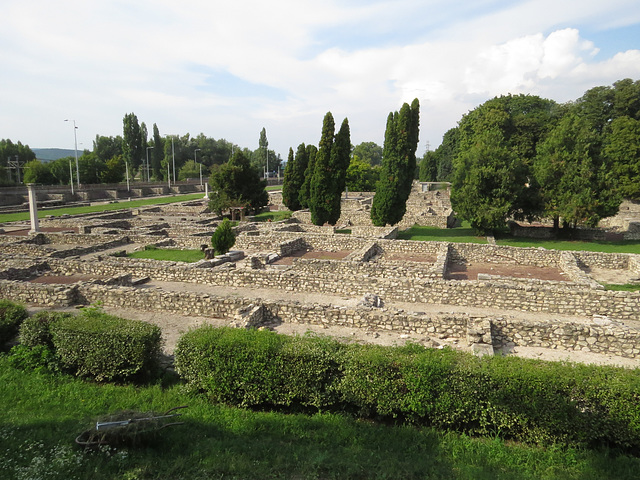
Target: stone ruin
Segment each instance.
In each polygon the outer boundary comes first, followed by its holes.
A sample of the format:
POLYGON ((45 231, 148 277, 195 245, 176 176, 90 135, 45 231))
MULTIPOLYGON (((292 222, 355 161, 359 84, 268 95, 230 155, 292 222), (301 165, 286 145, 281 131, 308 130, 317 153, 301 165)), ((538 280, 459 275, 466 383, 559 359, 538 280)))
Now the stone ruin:
MULTIPOLYGON (((381 228, 366 224, 367 196, 350 193, 339 226, 349 226, 350 233, 333 226, 316 227, 305 221, 304 211, 285 222, 253 223, 250 217, 236 227, 237 240, 232 253, 191 264, 132 259, 122 254, 146 246, 198 249, 207 244, 219 221, 203 211, 203 203, 165 206, 64 218, 44 218, 39 235, 0 235, 0 296, 31 304, 57 307, 100 302, 106 307, 120 307, 176 314, 228 319, 230 324, 241 327, 261 327, 287 323, 356 328, 372 332, 395 332, 431 346, 464 345, 481 355, 519 346, 534 346, 636 358, 640 357, 640 293, 605 291, 598 276, 604 272, 625 282, 640 281, 640 259, 638 255, 555 251, 536 248, 396 240, 399 227, 381 228), (554 271, 557 279, 547 280, 530 276, 509 276, 518 272, 554 271), (457 269, 478 270, 477 276, 458 280, 452 272, 457 269), (174 290, 163 287, 168 283, 185 285, 184 289, 174 290), (510 275, 493 274, 503 268, 510 270, 510 275)), ((446 192, 423 192, 421 186, 415 186, 407 223, 433 216, 433 223, 451 222, 446 192)), ((4 226, 6 234, 19 226, 4 226)))

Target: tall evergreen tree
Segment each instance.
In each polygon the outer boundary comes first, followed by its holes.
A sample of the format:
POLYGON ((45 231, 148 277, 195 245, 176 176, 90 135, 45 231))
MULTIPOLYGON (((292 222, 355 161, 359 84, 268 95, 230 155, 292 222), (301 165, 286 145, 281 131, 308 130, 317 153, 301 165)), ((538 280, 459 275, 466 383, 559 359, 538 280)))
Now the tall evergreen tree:
POLYGON ((371 217, 373 224, 377 226, 394 225, 402 219, 406 211, 406 202, 410 193, 416 167, 416 160, 415 153, 419 139, 419 102, 416 98, 410 107, 406 102, 398 112, 390 113, 387 120, 381 175, 372 204, 371 217))
POLYGON ((349 123, 346 117, 342 123, 341 127, 335 137, 331 153, 331 169, 333 176, 331 183, 332 189, 332 206, 329 217, 328 223, 335 225, 340 217, 341 211, 341 198, 346 186, 346 173, 349 166, 351 148, 349 123))
POLYGON ((299 194, 299 200, 301 208, 309 208, 311 195, 311 184, 315 167, 315 160, 318 150, 315 145, 307 145, 306 150, 307 164, 303 175, 304 179, 299 194))
POLYGON ((164 156, 164 140, 161 136, 158 129, 157 124, 154 123, 153 128, 153 148, 150 153, 151 153, 151 160, 152 176, 159 180, 163 178, 162 163, 164 156))
POLYGON ((290 158, 285 169, 283 188, 283 202, 292 211, 300 210, 302 208, 301 201, 301 193, 305 178, 305 174, 308 164, 308 150, 304 143, 298 146, 294 159, 292 150, 290 150, 290 158))
POLYGON ((321 139, 319 145, 319 149, 315 159, 315 163, 310 185, 310 199, 309 206, 311 213, 311 220, 314 225, 323 225, 329 220, 332 207, 333 209, 332 189, 330 183, 332 179, 331 164, 331 152, 334 140, 335 124, 331 111, 324 116, 321 139))

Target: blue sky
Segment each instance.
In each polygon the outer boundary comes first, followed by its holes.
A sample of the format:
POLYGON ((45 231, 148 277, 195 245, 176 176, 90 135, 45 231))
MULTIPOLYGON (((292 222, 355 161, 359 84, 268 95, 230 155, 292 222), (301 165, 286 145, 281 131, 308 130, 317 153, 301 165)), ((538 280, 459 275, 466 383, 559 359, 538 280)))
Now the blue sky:
POLYGON ((518 1, 404 0, 324 0, 221 1, 215 0, 59 0, 3 0, 1 9, 4 21, 0 36, 0 136, 35 147, 73 148, 73 129, 64 119, 76 119, 79 147, 91 149, 96 135, 121 135, 123 115, 132 111, 151 129, 155 122, 162 134, 199 134, 226 139, 246 148, 257 149, 260 130, 266 128, 270 147, 286 158, 289 147, 319 141, 324 114, 331 110, 338 123, 348 117, 353 145, 370 140, 382 145, 387 114, 417 97, 421 104, 420 156, 429 142, 432 150, 464 114, 495 95, 529 93, 562 102, 577 99, 589 88, 625 78, 640 79, 640 3, 635 0, 522 0, 518 1))

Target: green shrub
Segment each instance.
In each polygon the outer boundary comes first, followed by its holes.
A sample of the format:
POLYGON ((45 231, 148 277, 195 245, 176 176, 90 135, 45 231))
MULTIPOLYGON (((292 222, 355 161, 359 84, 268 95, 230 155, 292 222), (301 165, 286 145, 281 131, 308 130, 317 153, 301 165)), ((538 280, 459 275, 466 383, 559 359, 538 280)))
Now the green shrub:
POLYGON ((40 346, 53 347, 53 344, 50 329, 52 324, 62 318, 70 317, 72 314, 64 312, 45 311, 41 311, 24 320, 20 327, 19 336, 20 343, 25 346, 30 347, 40 346))
POLYGON ((292 337, 280 335, 268 331, 221 328, 206 326, 189 332, 181 337, 175 351, 176 369, 192 388, 203 392, 214 401, 243 406, 271 405, 276 406, 325 408, 334 404, 337 394, 332 383, 337 376, 339 343, 322 337, 292 337))
POLYGON ((79 315, 61 318, 49 325, 53 343, 63 366, 78 375, 92 377, 99 381, 130 378, 134 375, 148 373, 155 363, 161 347, 161 328, 142 321, 125 319, 90 310, 79 315))
POLYGON ((37 345, 30 347, 20 344, 13 347, 10 352, 9 362, 12 367, 22 370, 30 371, 34 371, 39 373, 43 373, 47 372, 52 373, 60 371, 59 359, 56 355, 53 348, 45 345, 37 345))
POLYGON ((223 254, 228 252, 232 248, 235 243, 235 235, 232 229, 231 222, 226 217, 216 229, 211 238, 212 246, 216 254, 223 254))
POLYGON ((19 330, 20 325, 28 316, 27 310, 23 306, 5 299, 0 299, 0 348, 15 337, 19 330))
POLYGON ((477 357, 448 349, 436 350, 414 345, 395 347, 344 345, 326 338, 286 337, 263 331, 204 327, 185 334, 180 340, 176 352, 176 369, 192 387, 205 393, 211 400, 240 406, 309 407, 349 411, 363 417, 391 417, 437 428, 544 445, 559 443, 584 446, 604 445, 640 450, 640 370, 547 362, 509 357, 477 357))

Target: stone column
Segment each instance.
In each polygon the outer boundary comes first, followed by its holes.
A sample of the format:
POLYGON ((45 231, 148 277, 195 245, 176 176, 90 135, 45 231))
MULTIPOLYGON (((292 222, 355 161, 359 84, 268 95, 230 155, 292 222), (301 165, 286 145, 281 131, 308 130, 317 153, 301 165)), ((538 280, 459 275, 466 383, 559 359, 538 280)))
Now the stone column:
POLYGON ((205 192, 204 199, 208 199, 209 198, 208 187, 208 183, 205 183, 205 192))
POLYGON ((39 223, 37 213, 37 201, 35 187, 36 186, 32 183, 27 184, 28 191, 29 207, 31 224, 31 228, 29 232, 31 234, 40 232, 39 227, 39 223))

